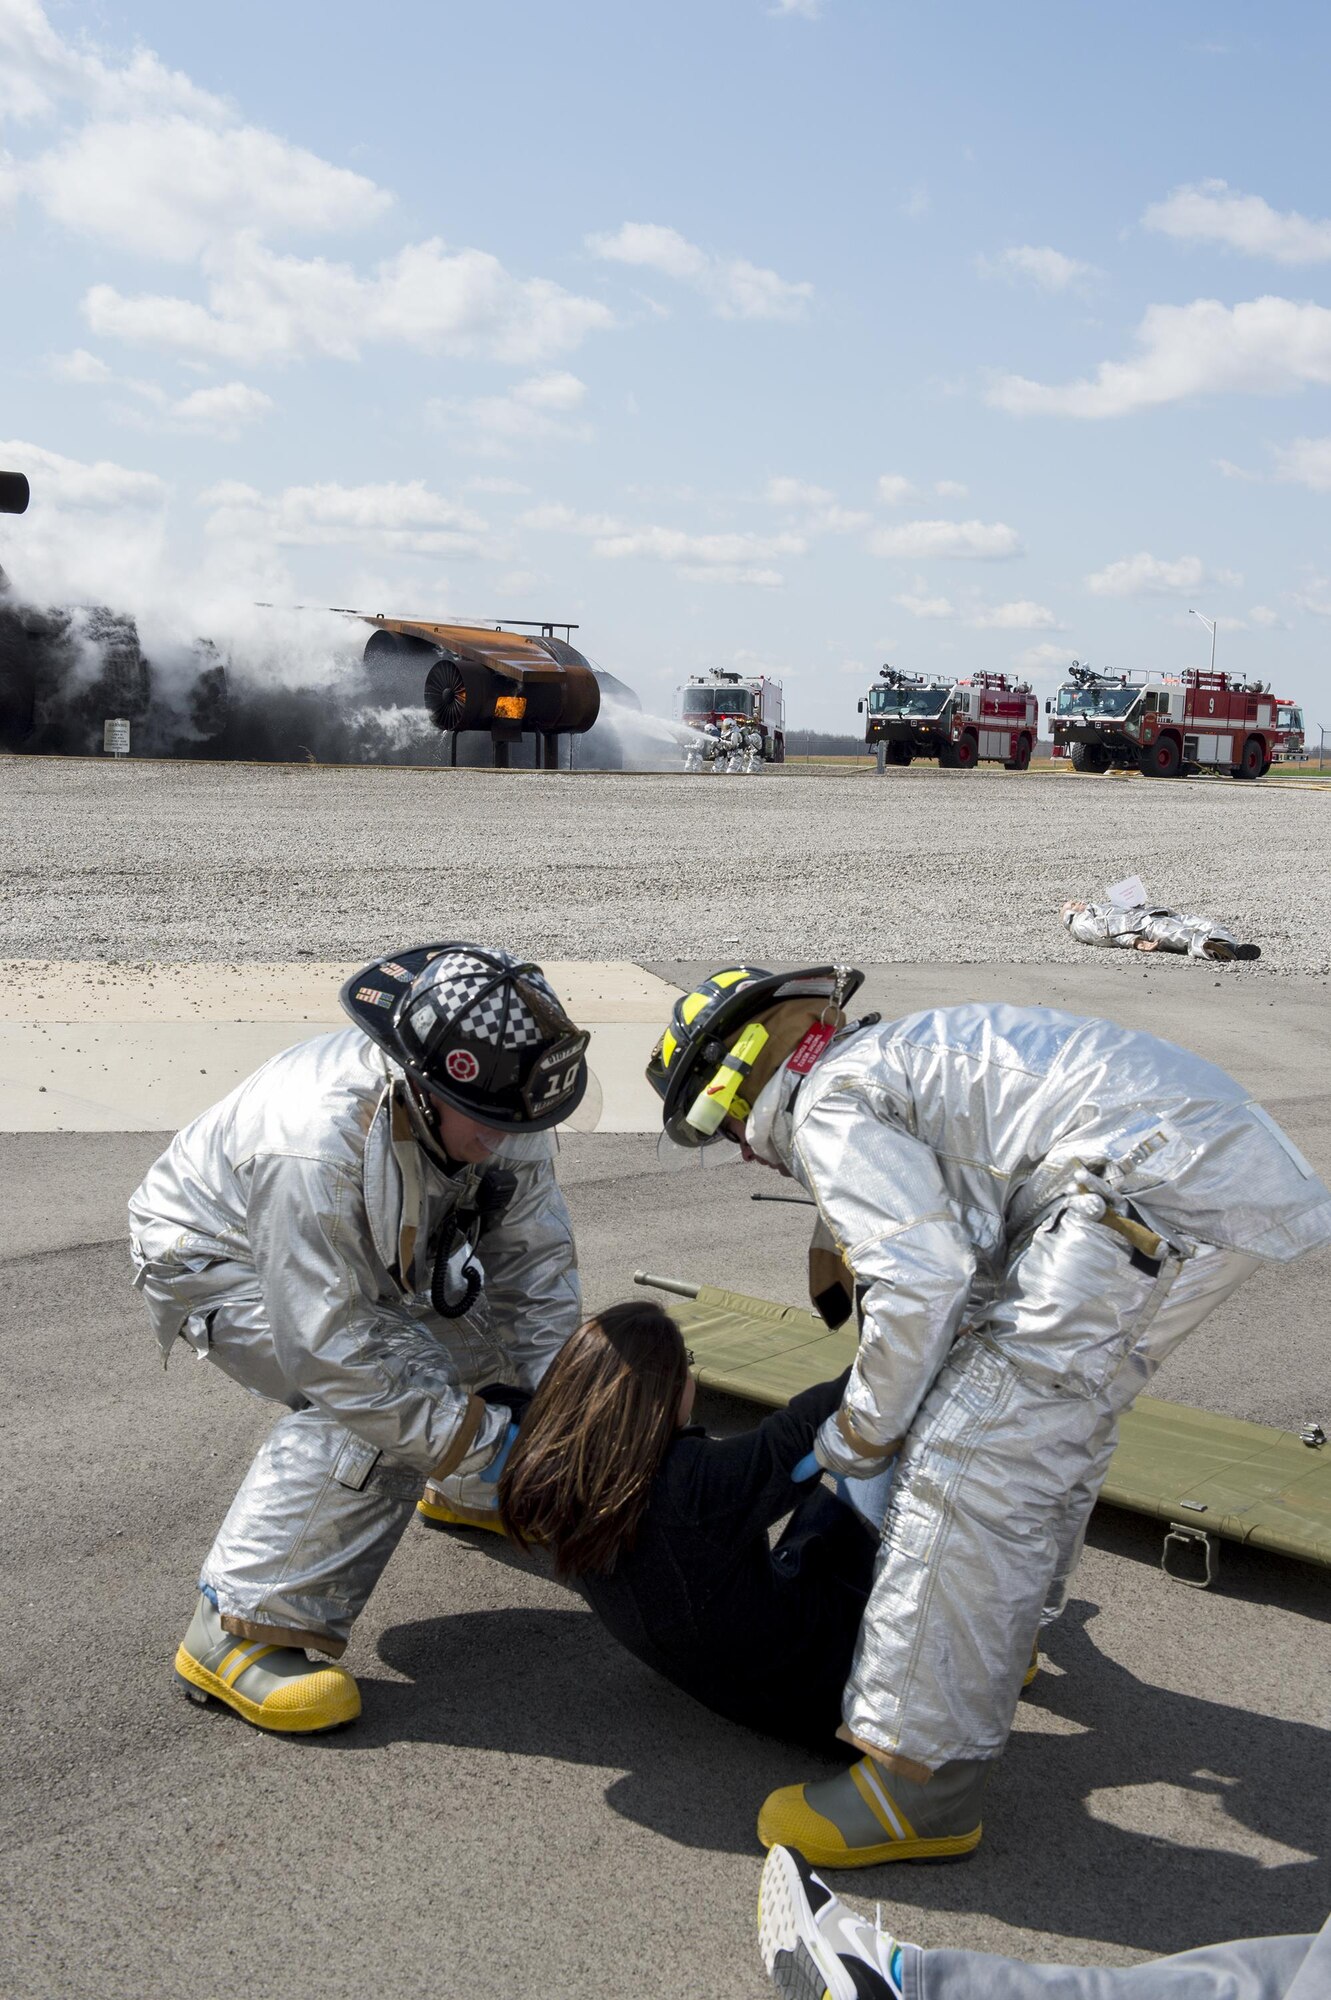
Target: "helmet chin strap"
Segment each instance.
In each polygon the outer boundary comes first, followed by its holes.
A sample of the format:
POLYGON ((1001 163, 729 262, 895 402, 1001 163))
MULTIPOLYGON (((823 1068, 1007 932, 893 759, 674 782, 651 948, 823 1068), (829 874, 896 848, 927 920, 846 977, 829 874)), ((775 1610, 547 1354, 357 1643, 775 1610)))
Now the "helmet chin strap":
POLYGON ((423 1089, 409 1073, 405 1073, 405 1100, 409 1119, 421 1144, 436 1164, 451 1178, 461 1172, 466 1163, 453 1160, 446 1150, 440 1134, 438 1114, 432 1102, 423 1089))

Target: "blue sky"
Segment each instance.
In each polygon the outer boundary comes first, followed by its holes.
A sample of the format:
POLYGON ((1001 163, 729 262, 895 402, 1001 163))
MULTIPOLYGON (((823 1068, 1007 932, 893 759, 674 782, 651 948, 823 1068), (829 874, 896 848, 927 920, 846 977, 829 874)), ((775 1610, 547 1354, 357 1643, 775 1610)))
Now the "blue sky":
POLYGON ((1217 664, 1265 675, 1331 724, 1324 647, 1331 630, 1331 198, 1323 104, 1331 15, 1311 6, 870 5, 870 0, 711 0, 711 4, 316 5, 229 0, 226 9, 0 0, 0 459, 30 471, 38 496, 29 515, 0 529, 0 561, 32 593, 102 596, 205 624, 227 600, 276 599, 415 614, 570 618, 587 650, 662 711, 688 671, 737 664, 783 674, 792 721, 847 729, 857 696, 883 659, 911 670, 1019 669, 1048 692, 1071 656, 1118 667, 1205 665, 1211 640, 1189 608, 1220 620, 1217 664))

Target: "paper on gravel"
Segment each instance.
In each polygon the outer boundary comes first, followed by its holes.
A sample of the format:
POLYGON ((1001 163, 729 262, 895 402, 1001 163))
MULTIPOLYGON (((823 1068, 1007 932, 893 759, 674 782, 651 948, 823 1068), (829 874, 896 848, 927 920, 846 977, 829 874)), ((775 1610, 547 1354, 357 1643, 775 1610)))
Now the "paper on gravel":
POLYGON ((1106 886, 1106 894, 1109 901, 1116 909, 1128 910, 1144 906, 1147 901, 1146 889, 1139 876, 1135 875, 1106 886))

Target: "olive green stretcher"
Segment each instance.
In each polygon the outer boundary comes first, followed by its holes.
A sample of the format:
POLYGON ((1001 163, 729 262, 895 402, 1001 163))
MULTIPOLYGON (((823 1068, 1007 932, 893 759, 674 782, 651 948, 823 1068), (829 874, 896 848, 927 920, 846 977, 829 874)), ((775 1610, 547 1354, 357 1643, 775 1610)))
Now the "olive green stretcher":
MULTIPOLYGON (((1177 1580, 1204 1586, 1214 1580, 1216 1537, 1331 1568, 1331 1446, 1314 1423, 1298 1434, 1148 1397, 1143 1397, 1120 1419, 1119 1440, 1101 1491, 1102 1501, 1166 1522, 1164 1566, 1177 1580)), ((782 1407, 800 1390, 840 1374, 854 1359, 857 1342, 853 1327, 830 1331, 813 1312, 740 1294, 637 1273, 635 1281, 676 1294, 671 1309, 692 1352, 701 1384, 768 1407, 782 1407)))

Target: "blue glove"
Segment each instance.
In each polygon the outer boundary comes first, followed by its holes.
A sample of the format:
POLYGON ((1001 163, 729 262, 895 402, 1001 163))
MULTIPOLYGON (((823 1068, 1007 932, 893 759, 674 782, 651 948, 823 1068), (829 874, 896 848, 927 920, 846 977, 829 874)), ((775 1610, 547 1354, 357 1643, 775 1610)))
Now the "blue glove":
POLYGON ((484 1484, 497 1484, 502 1474, 505 1464, 519 1433, 517 1423, 510 1421, 504 1440, 491 1463, 478 1476, 484 1484))
POLYGON ((793 1467, 790 1476, 793 1482, 798 1483, 812 1479, 820 1475, 823 1469, 814 1452, 810 1451, 793 1467))

